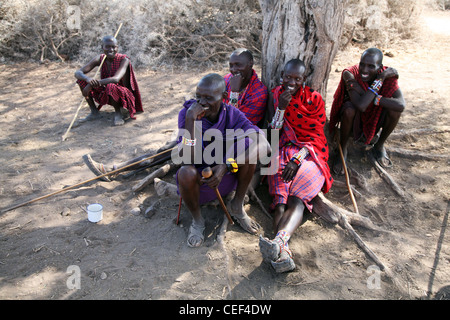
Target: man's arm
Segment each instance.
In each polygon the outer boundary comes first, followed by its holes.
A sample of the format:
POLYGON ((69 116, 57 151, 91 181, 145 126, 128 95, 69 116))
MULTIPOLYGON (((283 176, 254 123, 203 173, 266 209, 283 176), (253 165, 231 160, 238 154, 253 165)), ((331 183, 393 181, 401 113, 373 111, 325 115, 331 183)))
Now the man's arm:
POLYGON ((118 84, 117 83, 123 78, 126 73, 128 66, 129 68, 130 60, 127 58, 123 58, 119 67, 119 68, 113 77, 102 79, 98 82, 100 82, 100 85, 106 85, 110 83, 118 84))
POLYGON ((96 67, 100 65, 101 62, 100 55, 90 61, 84 66, 75 72, 75 75, 76 79, 84 81, 88 83, 89 84, 93 79, 86 75, 96 67))
MULTIPOLYGON (((350 99, 353 104, 359 111, 364 112, 367 108, 374 100, 376 96, 373 92, 369 90, 362 92, 360 87, 357 83, 353 75, 348 71, 344 71, 343 76, 344 82, 345 82, 350 99), (354 85, 353 89, 350 88, 354 85)), ((381 97, 379 105, 389 110, 400 112, 404 111, 405 103, 401 92, 399 88, 391 98, 381 97)), ((398 77, 398 74, 396 70, 392 68, 388 68, 376 78, 383 81, 388 78, 393 77, 398 77)))

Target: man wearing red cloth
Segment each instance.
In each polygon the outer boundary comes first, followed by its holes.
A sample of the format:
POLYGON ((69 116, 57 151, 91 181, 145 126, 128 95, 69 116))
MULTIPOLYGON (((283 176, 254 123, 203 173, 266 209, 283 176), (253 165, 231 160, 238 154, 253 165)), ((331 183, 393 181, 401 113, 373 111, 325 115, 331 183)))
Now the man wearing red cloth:
MULTIPOLYGON (((345 160, 347 156, 347 144, 349 137, 353 134, 354 140, 373 147, 371 151, 379 164, 384 167, 393 166, 384 147, 385 142, 396 126, 405 107, 405 102, 401 91, 398 85, 398 73, 395 69, 382 66, 383 54, 378 48, 369 48, 362 54, 359 65, 353 66, 344 70, 338 87, 335 93, 330 116, 330 132, 332 133, 336 126, 340 122, 340 142, 345 160), (377 135, 381 128, 381 135, 377 135)), ((338 174, 343 174, 343 167, 339 156, 333 167, 333 171, 338 174)))
POLYGON ((244 113, 247 118, 255 125, 262 126, 265 114, 268 94, 266 86, 261 82, 253 67, 254 61, 252 53, 247 49, 241 48, 236 50, 230 55, 229 62, 230 73, 225 75, 226 89, 228 93, 227 97, 224 99, 224 103, 234 106, 244 113))
POLYGON ((135 114, 143 111, 141 100, 140 92, 130 60, 126 55, 117 53, 118 49, 117 40, 111 36, 107 36, 102 39, 102 47, 104 54, 97 56, 82 68, 75 72, 75 76, 82 92, 88 103, 92 113, 80 122, 82 122, 99 118, 99 111, 103 105, 109 104, 113 106, 115 111, 114 122, 115 126, 124 124, 124 119, 129 117, 135 120, 135 114), (101 80, 90 78, 87 74, 96 67, 99 67, 105 55, 106 57, 101 70, 101 80), (98 108, 95 104, 94 100, 98 103, 98 108))
POLYGON ((312 211, 311 200, 321 191, 327 193, 333 182, 328 165, 328 146, 324 131, 326 117, 324 101, 319 93, 308 87, 303 85, 305 78, 305 65, 300 59, 293 59, 286 64, 282 75, 282 85, 273 89, 269 97, 268 104, 269 119, 273 119, 270 126, 273 130, 279 130, 280 138, 278 160, 279 165, 277 173, 268 177, 269 192, 273 198, 271 209, 274 213, 274 221, 273 228, 276 235, 273 241, 260 236, 260 250, 265 261, 270 262, 277 272, 285 272, 293 270, 295 266, 288 244, 288 240, 302 222, 305 207, 312 211))

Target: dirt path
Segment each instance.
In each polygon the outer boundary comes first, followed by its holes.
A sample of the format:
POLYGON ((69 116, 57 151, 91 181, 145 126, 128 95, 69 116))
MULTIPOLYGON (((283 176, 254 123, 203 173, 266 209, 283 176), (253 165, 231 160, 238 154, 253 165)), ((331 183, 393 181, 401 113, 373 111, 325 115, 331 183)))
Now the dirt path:
MULTIPOLYGON (((173 223, 178 207, 178 198, 159 198, 152 184, 136 195, 130 189, 146 176, 145 172, 111 182, 92 182, 70 191, 0 215, 0 299, 347 299, 409 299, 434 298, 438 291, 450 285, 450 253, 448 223, 450 179, 449 173, 450 57, 450 12, 436 12, 423 17, 421 38, 403 42, 388 49, 393 57, 385 57, 385 65, 396 67, 400 74, 400 85, 408 105, 394 136, 388 141, 388 150, 405 149, 446 156, 447 160, 414 160, 392 155, 394 166, 389 172, 407 195, 404 199, 399 198, 380 177, 363 155, 355 151, 349 155, 350 166, 362 174, 367 182, 367 190, 357 187, 362 196, 357 199, 360 212, 388 232, 376 232, 355 228, 367 244, 392 271, 395 281, 384 273, 378 275, 371 261, 344 230, 310 215, 290 241, 297 267, 294 272, 278 275, 262 262, 257 237, 244 233, 238 226, 229 226, 222 242, 217 242, 222 216, 220 207, 204 209, 207 220, 206 244, 198 249, 187 248, 186 237, 191 218, 184 208, 179 227, 173 223), (96 224, 89 222, 84 208, 95 201, 104 205, 104 219, 96 224), (130 211, 137 206, 144 210, 159 201, 158 210, 150 219, 130 211), (79 289, 71 288, 77 269, 80 273, 79 289), (407 134, 416 129, 434 130, 438 133, 407 134)), ((176 126, 177 114, 185 96, 191 95, 201 74, 195 71, 137 71, 145 112, 119 129, 112 126, 113 108, 105 108, 101 120, 73 128, 66 142, 60 141, 81 101, 73 76, 78 65, 43 64, 0 65, 0 151, 3 164, 0 169, 0 201, 2 209, 89 179, 93 176, 81 159, 88 152, 98 161, 111 165, 159 148, 170 140, 176 126)), ((335 71, 358 62, 362 49, 349 47, 337 56, 330 79, 326 101, 329 110, 340 73, 335 71)), ((262 224, 265 234, 271 234, 271 222, 253 200, 245 208, 262 224)), ((352 204, 345 190, 334 187, 327 197, 352 212, 352 204)), ((266 186, 260 186, 257 191, 263 202, 269 204, 266 186)), ((163 179, 173 183, 173 171, 163 179)), ((89 112, 84 108, 81 117, 89 112)))

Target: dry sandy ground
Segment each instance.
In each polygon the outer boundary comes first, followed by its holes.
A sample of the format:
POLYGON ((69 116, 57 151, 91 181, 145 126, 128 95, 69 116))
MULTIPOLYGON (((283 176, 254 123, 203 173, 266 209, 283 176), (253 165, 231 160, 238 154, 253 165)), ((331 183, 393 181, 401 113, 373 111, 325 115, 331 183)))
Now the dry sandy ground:
MULTIPOLYGON (((359 235, 393 274, 393 278, 373 269, 374 262, 365 254, 345 230, 310 215, 290 241, 297 267, 295 271, 279 275, 263 262, 258 247, 258 238, 246 233, 237 226, 229 226, 222 241, 217 240, 223 218, 221 208, 208 207, 203 211, 207 221, 206 245, 197 249, 188 248, 185 241, 191 217, 183 207, 180 226, 173 224, 178 208, 178 198, 159 198, 152 184, 135 195, 130 189, 149 173, 142 172, 110 182, 96 181, 0 215, 0 299, 216 299, 286 299, 416 299, 441 298, 438 290, 448 290, 450 283, 450 253, 448 224, 450 179, 449 172, 450 51, 449 12, 436 12, 423 18, 421 38, 407 41, 387 49, 393 55, 385 57, 385 65, 397 68, 407 107, 394 136, 388 142, 388 150, 405 149, 446 156, 439 160, 417 160, 392 154, 394 167, 388 171, 406 194, 404 199, 398 196, 379 175, 360 151, 352 150, 348 164, 366 178, 368 189, 356 187, 361 194, 357 199, 360 212, 387 232, 376 232, 355 226, 359 235), (99 202, 104 206, 104 219, 98 223, 88 222, 85 209, 87 204, 99 202), (137 207, 144 210, 159 201, 159 207, 150 219, 130 210, 137 207), (432 130, 417 134, 416 129, 432 130)), ((0 65, 0 142, 2 165, 0 169, 0 202, 3 209, 90 179, 93 175, 82 161, 82 155, 89 153, 97 160, 109 165, 158 149, 170 140, 176 127, 177 114, 185 96, 191 95, 198 80, 209 71, 199 73, 195 70, 137 71, 145 112, 122 127, 112 127, 112 107, 105 107, 102 119, 73 128, 64 143, 61 139, 73 117, 81 99, 72 74, 80 66, 54 63, 45 65, 28 64, 0 65)), ((342 69, 359 61, 362 48, 350 47, 337 55, 330 78, 326 99, 328 110, 342 69)), ((252 200, 245 206, 250 215, 261 223, 264 235, 271 235, 271 221, 262 211, 256 202, 252 200)), ((350 211, 354 210, 346 189, 334 188, 326 197, 350 211)), ((266 206, 270 203, 266 186, 260 185, 256 191, 266 206)), ((163 180, 174 183, 172 170, 163 180)), ((86 106, 79 114, 83 116, 89 112, 86 106)), ((227 73, 220 65, 220 73, 227 73)))

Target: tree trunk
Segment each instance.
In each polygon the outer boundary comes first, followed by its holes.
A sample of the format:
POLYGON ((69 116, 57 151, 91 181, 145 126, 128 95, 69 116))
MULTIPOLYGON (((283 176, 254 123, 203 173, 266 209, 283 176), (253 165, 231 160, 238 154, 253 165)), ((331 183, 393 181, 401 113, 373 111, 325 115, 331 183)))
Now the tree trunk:
POLYGON ((340 37, 343 29, 344 17, 344 0, 297 0, 293 1, 283 0, 259 0, 263 16, 262 65, 262 80, 270 90, 279 84, 280 75, 285 63, 291 59, 298 58, 305 62, 306 68, 306 84, 320 93, 325 98, 327 83, 333 60, 338 50, 340 37))

